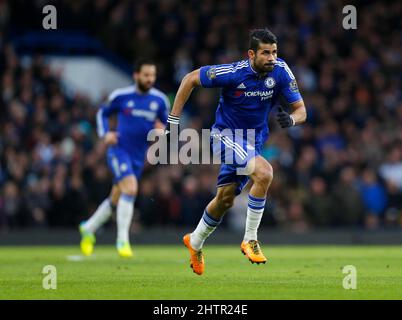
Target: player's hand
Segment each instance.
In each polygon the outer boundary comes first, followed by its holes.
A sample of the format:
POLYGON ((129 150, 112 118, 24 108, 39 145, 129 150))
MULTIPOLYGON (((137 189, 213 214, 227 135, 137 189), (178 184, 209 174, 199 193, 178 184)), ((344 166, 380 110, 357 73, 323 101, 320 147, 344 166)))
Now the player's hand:
POLYGON ((110 131, 105 134, 104 139, 105 144, 109 146, 110 145, 114 145, 118 143, 118 133, 113 131, 110 131))
POLYGON ((154 124, 154 129, 153 129, 158 137, 162 137, 165 136, 165 129, 166 127, 164 123, 163 123, 158 119, 157 119, 154 124))
POLYGON ((276 115, 278 123, 280 124, 281 128, 287 128, 295 125, 295 121, 291 115, 285 111, 283 109, 281 106, 279 106, 278 111, 276 115))
POLYGON ((176 134, 178 134, 179 128, 179 117, 171 115, 169 115, 167 121, 167 123, 165 129, 165 135, 168 139, 169 143, 172 136, 172 132, 176 132, 176 134))

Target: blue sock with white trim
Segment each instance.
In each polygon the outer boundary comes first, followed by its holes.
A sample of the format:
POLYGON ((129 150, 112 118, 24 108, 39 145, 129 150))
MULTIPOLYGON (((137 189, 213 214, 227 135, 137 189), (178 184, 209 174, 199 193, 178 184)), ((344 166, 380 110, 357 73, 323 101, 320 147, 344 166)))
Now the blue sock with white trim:
POLYGON ((117 242, 129 242, 129 231, 132 219, 134 206, 135 197, 127 194, 122 193, 119 198, 117 206, 117 242))
POLYGON ((209 236, 217 227, 221 222, 221 218, 220 220, 218 220, 210 215, 208 213, 205 209, 202 217, 199 223, 193 233, 191 233, 190 240, 191 247, 196 250, 200 250, 202 247, 205 241, 209 236))
POLYGON ((257 231, 262 218, 263 213, 265 208, 266 198, 258 198, 253 196, 249 194, 248 199, 248 204, 246 224, 245 230, 244 241, 257 240, 257 231))

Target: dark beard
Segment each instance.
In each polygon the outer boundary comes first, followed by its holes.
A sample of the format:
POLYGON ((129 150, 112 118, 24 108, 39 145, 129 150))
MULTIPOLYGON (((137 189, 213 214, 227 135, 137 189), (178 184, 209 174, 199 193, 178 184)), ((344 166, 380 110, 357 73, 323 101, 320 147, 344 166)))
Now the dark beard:
POLYGON ((138 82, 137 85, 140 91, 145 93, 149 91, 151 89, 147 87, 142 84, 143 83, 138 82))
POLYGON ((267 73, 272 71, 275 65, 270 65, 270 68, 269 69, 261 68, 257 65, 255 59, 254 61, 254 67, 256 72, 261 76, 265 76, 267 73))

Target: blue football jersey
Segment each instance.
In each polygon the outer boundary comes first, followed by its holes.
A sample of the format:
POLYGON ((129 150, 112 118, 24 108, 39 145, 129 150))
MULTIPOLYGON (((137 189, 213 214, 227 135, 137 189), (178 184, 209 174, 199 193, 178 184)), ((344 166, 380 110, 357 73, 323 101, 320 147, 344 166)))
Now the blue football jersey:
POLYGON ((108 124, 108 117, 113 114, 117 114, 117 122, 118 142, 117 146, 123 149, 130 155, 132 162, 138 164, 143 163, 148 145, 147 136, 149 131, 153 129, 157 118, 164 124, 166 124, 167 119, 170 108, 169 101, 165 94, 154 88, 150 89, 147 93, 141 93, 134 85, 128 87, 115 90, 109 95, 107 104, 103 105, 99 110, 97 114, 97 128, 99 137, 103 137, 109 129, 108 124))
POLYGON ((216 87, 222 88, 218 107, 216 113, 215 123, 212 127, 220 130, 228 128, 233 130, 238 129, 256 129, 256 144, 261 144, 268 138, 268 117, 269 113, 276 103, 281 95, 290 103, 293 103, 303 99, 302 98, 298 89, 295 77, 284 60, 278 58, 272 71, 261 77, 252 67, 248 59, 228 64, 205 66, 200 68, 200 81, 202 86, 207 88, 216 87))

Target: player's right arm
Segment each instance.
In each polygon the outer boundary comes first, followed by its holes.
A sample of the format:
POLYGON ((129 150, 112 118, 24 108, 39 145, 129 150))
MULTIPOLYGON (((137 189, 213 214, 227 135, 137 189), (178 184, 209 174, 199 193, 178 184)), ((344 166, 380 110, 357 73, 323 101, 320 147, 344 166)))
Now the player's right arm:
POLYGON ((193 89, 201 84, 200 79, 200 68, 185 75, 181 82, 181 83, 177 92, 175 98, 172 109, 169 115, 168 114, 167 122, 165 130, 165 136, 171 133, 173 126, 178 128, 180 116, 182 113, 183 108, 185 104, 189 98, 193 89))
POLYGON ((109 97, 109 103, 101 105, 100 109, 98 110, 96 118, 97 118, 97 132, 99 137, 102 138, 106 145, 112 145, 117 144, 118 140, 118 132, 109 130, 109 117, 113 114, 117 113, 120 109, 117 99, 111 100, 109 97))
POLYGON ((189 73, 183 78, 175 98, 173 106, 168 118, 168 126, 173 125, 178 125, 181 114, 184 106, 190 96, 192 91, 195 87, 200 86, 207 88, 218 87, 224 87, 230 85, 233 79, 233 67, 230 63, 223 65, 215 65, 202 67, 189 73))
POLYGON ((201 85, 200 78, 200 68, 187 74, 182 80, 176 95, 172 109, 170 113, 169 117, 173 116, 179 118, 182 112, 183 108, 185 104, 189 98, 194 88, 201 85))

